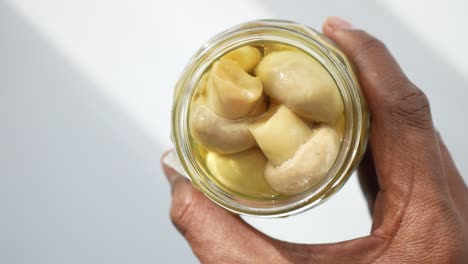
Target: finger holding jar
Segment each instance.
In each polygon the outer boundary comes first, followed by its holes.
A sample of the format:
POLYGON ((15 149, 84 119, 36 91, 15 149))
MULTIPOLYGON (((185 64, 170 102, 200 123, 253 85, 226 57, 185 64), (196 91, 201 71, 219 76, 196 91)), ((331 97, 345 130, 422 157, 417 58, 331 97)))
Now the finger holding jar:
MULTIPOLYGON (((211 263, 227 262, 240 263, 403 263, 411 262, 432 263, 467 263, 468 219, 467 187, 443 143, 434 128, 427 99, 422 91, 412 84, 403 73, 393 57, 381 42, 361 30, 356 30, 347 22, 338 18, 329 18, 324 24, 324 33, 338 44, 329 48, 333 53, 338 45, 350 58, 356 67, 358 77, 366 94, 374 121, 371 125, 370 157, 376 165, 368 168, 376 183, 372 215, 373 223, 369 235, 355 239, 336 243, 306 245, 290 243, 273 239, 249 226, 236 215, 229 213, 210 201, 181 177, 167 167, 163 166, 173 189, 171 216, 173 222, 189 242, 194 252, 202 262, 211 263), (213 251, 213 244, 218 249, 213 251)), ((275 209, 281 207, 281 197, 266 201, 256 200, 251 203, 242 203, 247 198, 235 196, 233 200, 212 198, 206 189, 200 188, 205 195, 231 211, 259 216, 269 205, 275 209), (241 204, 237 208, 226 202, 241 204)), ((291 128, 300 131, 299 135, 305 135, 298 145, 303 146, 308 137, 307 129, 284 111, 283 115, 261 119, 264 123, 271 119, 284 120, 291 128)), ((258 145, 283 147, 285 141, 289 140, 288 136, 275 136, 271 130, 264 131, 267 144, 262 143, 263 136, 258 139, 258 145)), ((366 115, 352 116, 355 122, 347 122, 343 141, 348 140, 349 128, 366 115)), ((277 156, 275 151, 265 151, 272 160, 277 158, 283 164, 294 158, 277 156)), ((303 120, 311 130, 319 131, 328 125, 316 121, 311 124, 303 120)), ((353 157, 345 166, 351 166, 360 160, 353 157)), ((276 21, 270 29, 277 28, 284 21, 276 21)), ((359 156, 359 148, 351 146, 352 152, 359 156)), ((363 132, 366 123, 357 129, 358 134, 363 132)), ((305 200, 294 200, 295 194, 287 197, 297 203, 305 200)), ((345 142, 349 144, 359 141, 360 137, 345 142)), ((335 190, 342 186, 332 181, 335 190)), ((269 124, 283 131, 288 130, 273 124, 269 124)), ((299 25, 287 25, 297 31, 299 25)), ((340 148, 339 160, 344 148, 340 148)), ((317 143, 328 141, 322 138, 317 143)), ((347 57, 342 57, 343 61, 348 61, 347 57)), ((274 211, 273 215, 278 215, 278 211, 274 211)), ((191 175, 195 180, 197 175, 191 175)))

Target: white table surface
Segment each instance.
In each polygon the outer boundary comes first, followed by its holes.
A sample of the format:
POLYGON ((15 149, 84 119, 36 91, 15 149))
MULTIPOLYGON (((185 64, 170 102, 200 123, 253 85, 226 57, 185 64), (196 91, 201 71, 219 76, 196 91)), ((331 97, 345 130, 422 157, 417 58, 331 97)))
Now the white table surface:
MULTIPOLYGON (((465 105, 468 98, 468 47, 466 1, 390 1, 318 1, 242 0, 225 2, 212 0, 194 1, 128 1, 2 0, 0 7, 0 263, 197 263, 195 256, 168 219, 170 197, 168 186, 159 168, 159 155, 172 146, 169 137, 169 123, 172 91, 179 74, 192 54, 209 38, 223 29, 248 20, 264 18, 277 18, 293 20, 318 28, 327 15, 340 15, 381 38, 390 48, 412 80, 428 94, 436 124, 451 150, 459 168, 468 181, 468 165, 464 160, 468 154, 467 125, 465 105)), ((338 194, 321 206, 299 215, 283 219, 246 219, 249 223, 275 238, 304 243, 331 242, 354 238, 368 233, 371 223, 356 177, 352 178, 338 194)))

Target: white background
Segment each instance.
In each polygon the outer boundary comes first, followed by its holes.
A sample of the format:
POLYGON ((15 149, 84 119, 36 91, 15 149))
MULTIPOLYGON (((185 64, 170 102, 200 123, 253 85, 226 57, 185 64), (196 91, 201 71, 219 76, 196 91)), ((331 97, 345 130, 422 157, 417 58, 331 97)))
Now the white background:
MULTIPOLYGON (((170 148, 169 123, 172 91, 179 74, 193 53, 210 37, 222 30, 248 20, 264 18, 277 18, 298 21, 319 29, 326 15, 339 15, 382 39, 394 54, 412 80, 428 94, 436 124, 452 152, 461 172, 468 178, 468 164, 462 160, 468 155, 467 124, 465 105, 468 98, 468 46, 466 1, 390 1, 310 1, 248 0, 226 1, 143 1, 0 0, 0 263, 196 263, 196 259, 185 242, 172 226, 168 217, 170 198, 168 187, 159 167, 159 157, 164 150, 170 148)), ((369 231, 371 223, 356 177, 352 177, 343 189, 325 204, 299 215, 283 219, 246 219, 253 225, 271 236, 290 241, 310 243, 339 241, 365 235, 369 231)))

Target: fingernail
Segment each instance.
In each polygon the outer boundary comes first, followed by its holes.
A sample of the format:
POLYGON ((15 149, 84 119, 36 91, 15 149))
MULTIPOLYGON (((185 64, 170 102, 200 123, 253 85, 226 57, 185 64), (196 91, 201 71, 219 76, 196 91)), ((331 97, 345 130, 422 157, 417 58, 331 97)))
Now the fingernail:
POLYGON ((167 152, 162 156, 161 161, 163 169, 164 172, 170 184, 172 185, 178 177, 182 177, 180 170, 180 164, 173 150, 167 152))
POLYGON ((345 20, 339 17, 334 16, 332 17, 328 17, 326 21, 326 25, 334 31, 338 30, 342 30, 353 29, 353 28, 352 24, 345 20))

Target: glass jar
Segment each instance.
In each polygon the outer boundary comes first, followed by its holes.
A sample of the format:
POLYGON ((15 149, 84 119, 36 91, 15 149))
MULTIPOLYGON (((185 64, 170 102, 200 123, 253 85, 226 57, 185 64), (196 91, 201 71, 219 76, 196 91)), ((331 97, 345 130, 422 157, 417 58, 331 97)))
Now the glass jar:
POLYGON ((204 44, 187 65, 175 88, 172 115, 172 139, 175 146, 175 150, 185 174, 191 181, 193 185, 214 202, 232 212, 237 214, 270 217, 282 217, 303 211, 320 204, 341 188, 357 166, 362 157, 366 147, 368 134, 369 120, 368 110, 351 63, 333 42, 320 33, 306 26, 292 22, 276 20, 259 20, 245 23, 232 28, 219 34, 204 44), (293 195, 264 199, 242 196, 225 190, 210 176, 208 171, 195 147, 189 131, 189 118, 191 101, 198 83, 202 76, 216 60, 228 52, 245 45, 268 42, 292 46, 303 51, 320 62, 333 78, 341 94, 343 102, 345 123, 339 153, 332 167, 324 177, 316 184, 304 192, 293 195))

